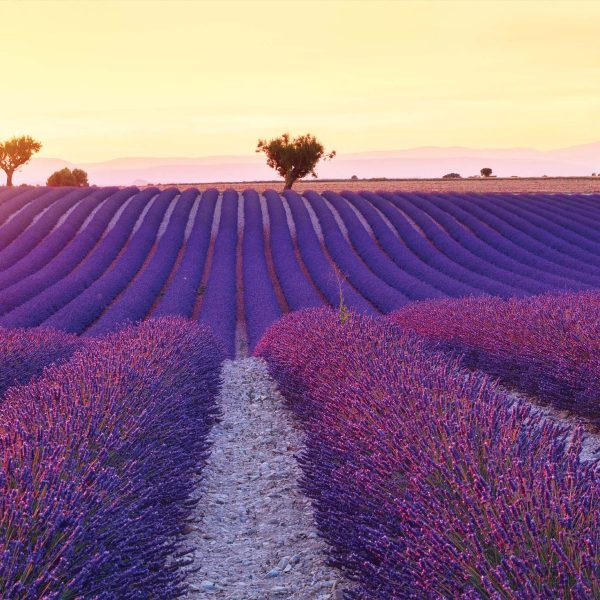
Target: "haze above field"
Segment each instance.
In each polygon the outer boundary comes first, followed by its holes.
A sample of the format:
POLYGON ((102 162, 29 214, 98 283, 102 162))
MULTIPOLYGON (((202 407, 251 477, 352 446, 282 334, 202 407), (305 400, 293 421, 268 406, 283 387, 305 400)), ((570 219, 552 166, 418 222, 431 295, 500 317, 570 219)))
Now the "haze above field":
MULTIPOLYGON (((396 178, 417 178, 440 177, 447 172, 458 172, 464 177, 478 174, 483 166, 490 166, 498 176, 564 176, 589 175, 593 172, 600 172, 600 143, 590 144, 549 151, 541 151, 527 148, 505 149, 442 148, 426 147, 403 150, 341 154, 332 161, 322 164, 318 169, 320 177, 348 179, 353 175, 363 178, 379 177, 396 178)), ((187 183, 270 180, 278 178, 275 172, 267 167, 262 157, 252 154, 244 156, 219 156, 192 158, 174 157, 151 157, 119 158, 103 162, 77 164, 89 174, 90 182, 97 185, 123 185, 153 183, 187 183)), ((14 177, 17 183, 43 184, 50 173, 66 166, 72 168, 74 164, 60 159, 36 158, 14 177)))
MULTIPOLYGON (((309 131, 343 156, 322 170, 322 175, 391 175, 385 153, 377 169, 361 153, 422 147, 533 148, 544 150, 596 142, 600 139, 600 38, 597 34, 600 3, 582 1, 528 2, 287 2, 0 2, 0 52, 11 59, 4 62, 0 138, 27 133, 43 142, 42 158, 63 157, 78 166, 122 156, 178 157, 227 156, 226 163, 241 164, 239 174, 210 177, 244 179, 249 165, 256 165, 256 178, 271 177, 252 154, 258 138, 275 136, 287 130, 294 134, 309 131), (361 152, 356 168, 341 164, 361 152)), ((395 175, 443 174, 447 168, 440 165, 431 170, 417 163, 395 175)), ((543 172, 572 174, 570 158, 556 164, 543 172)), ((549 157, 526 151, 524 159, 537 161, 549 157)), ((505 174, 526 173, 508 164, 505 174)), ((160 179, 189 179, 175 174, 160 179)), ((460 164, 455 170, 475 170, 460 164)), ((133 178, 154 178, 141 173, 133 178)))

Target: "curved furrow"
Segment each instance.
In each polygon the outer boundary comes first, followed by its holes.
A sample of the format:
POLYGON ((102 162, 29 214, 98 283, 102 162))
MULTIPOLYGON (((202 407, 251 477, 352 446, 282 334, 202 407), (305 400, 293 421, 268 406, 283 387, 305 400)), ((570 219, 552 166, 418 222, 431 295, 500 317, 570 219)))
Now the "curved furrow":
MULTIPOLYGON (((590 218, 595 219, 600 218, 600 214, 583 214, 581 210, 577 208, 576 195, 571 196, 567 198, 559 198, 557 194, 531 194, 527 196, 527 208, 534 211, 538 212, 553 221, 569 228, 572 226, 574 231, 581 231, 591 239, 596 241, 600 240, 600 236, 594 228, 590 226, 590 218)), ((506 199, 512 199, 513 195, 509 195, 506 199)), ((467 195, 476 199, 474 194, 467 195)))
POLYGON ((41 188, 29 189, 24 192, 18 188, 9 188, 2 191, 2 196, 0 199, 0 225, 2 225, 9 219, 13 217, 28 204, 41 196, 47 192, 49 188, 41 188))
POLYGON ((25 273, 25 267, 36 267, 32 273, 19 279, 14 283, 3 290, 0 299, 0 315, 3 315, 35 296, 64 277, 84 259, 100 238, 116 212, 136 192, 134 187, 120 191, 104 201, 88 224, 80 231, 76 223, 70 218, 59 229, 37 248, 30 265, 29 256, 15 265, 15 274, 19 273, 22 268, 25 273))
POLYGON ((549 218, 554 218, 554 213, 562 224, 572 223, 576 230, 583 233, 596 241, 600 241, 600 235, 597 229, 591 226, 600 219, 600 197, 596 212, 589 214, 583 214, 568 203, 562 202, 562 198, 554 197, 558 195, 553 194, 549 196, 536 195, 532 201, 535 206, 539 206, 544 208, 544 214, 549 218))
POLYGON ((345 275, 355 288, 377 308, 382 312, 386 313, 406 304, 411 300, 407 296, 377 277, 356 255, 354 251, 343 235, 331 211, 323 199, 314 192, 306 192, 305 196, 317 216, 323 232, 325 245, 341 272, 345 275))
POLYGON ((428 236, 431 235, 439 249, 451 256, 465 267, 486 277, 491 277, 496 282, 507 282, 507 286, 517 290, 516 295, 527 295, 546 292, 549 287, 496 266, 493 251, 489 246, 477 241, 476 237, 428 201, 420 198, 414 194, 396 194, 395 199, 395 204, 421 225, 420 220, 428 224, 428 236), (426 220, 431 219, 431 223, 426 220))
POLYGON ((176 260, 183 241, 189 215, 197 195, 197 190, 190 189, 181 194, 177 200, 164 234, 160 237, 155 250, 149 261, 127 286, 116 300, 108 307, 91 327, 85 331, 85 336, 93 336, 102 335, 117 329, 127 322, 136 322, 143 319, 147 314, 170 274, 176 260))
MULTIPOLYGON (((556 222, 556 218, 560 219, 559 215, 555 214, 553 219, 548 218, 544 213, 543 208, 536 206, 532 206, 530 197, 521 205, 513 203, 513 199, 510 195, 504 194, 500 194, 496 201, 496 205, 500 208, 513 213, 544 232, 553 236, 562 244, 573 247, 576 251, 589 252, 596 258, 600 249, 597 232, 591 239, 577 232, 573 231, 561 224, 556 222)), ((572 225, 572 219, 567 219, 567 222, 572 225)))
POLYGON ((478 204, 481 208, 501 219, 515 229, 528 236, 532 239, 531 245, 543 256, 557 263, 593 276, 598 275, 600 264, 600 257, 581 251, 571 244, 562 241, 540 227, 531 223, 517 214, 497 206, 491 201, 485 198, 478 204))
POLYGON ((3 250, 29 227, 35 219, 43 215, 43 211, 49 207, 54 203, 74 190, 71 188, 61 188, 50 190, 43 190, 41 194, 29 202, 17 213, 0 227, 0 251, 3 250))
POLYGON ((47 325, 92 337, 118 328, 124 323, 156 315, 179 314, 206 322, 222 337, 230 356, 235 355, 237 328, 244 324, 251 350, 265 330, 286 311, 328 304, 366 313, 388 312, 412 301, 440 297, 490 294, 505 297, 600 287, 600 233, 595 226, 600 219, 600 196, 546 194, 370 193, 305 192, 304 197, 289 190, 284 193, 245 191, 243 197, 229 189, 219 201, 217 190, 208 190, 198 199, 194 188, 180 195, 174 187, 167 191, 107 188, 0 190, 0 327, 47 325))
POLYGON ((569 208, 575 207, 577 213, 583 216, 597 216, 597 213, 600 206, 600 193, 588 194, 577 194, 575 195, 559 193, 554 195, 563 201, 563 205, 569 208), (574 206, 571 202, 575 201, 574 206))
MULTIPOLYGON (((110 195, 116 192, 118 188, 107 188, 106 191, 99 190, 78 204, 70 213, 63 222, 52 231, 30 251, 5 269, 0 275, 0 289, 9 287, 41 269, 51 261, 59 252, 65 248, 77 233, 81 226, 92 212, 110 195)), ((9 247, 4 252, 9 251, 9 247)))
POLYGON ((342 192, 342 196, 361 214, 371 228, 379 244, 391 259, 402 269, 449 296, 460 297, 468 295, 481 295, 482 290, 468 285, 459 280, 450 277, 440 270, 437 270, 425 262, 411 246, 420 244, 423 240, 412 227, 405 231, 406 236, 400 235, 389 227, 383 219, 380 212, 364 197, 354 192, 342 192), (407 236, 411 241, 405 240, 407 236))
POLYGON ((492 273, 502 273, 504 278, 511 276, 511 286, 515 284, 533 294, 546 292, 555 289, 581 289, 585 287, 572 280, 566 280, 552 277, 548 270, 539 271, 513 259, 513 253, 504 254, 496 246, 498 236, 486 236, 484 228, 470 219, 470 226, 463 227, 460 223, 465 223, 452 212, 451 203, 446 195, 436 194, 432 197, 439 201, 434 203, 429 197, 418 194, 418 200, 410 200, 417 206, 423 210, 442 226, 449 234, 454 239, 474 255, 488 262, 502 271, 492 271, 492 273))
POLYGON ((282 312, 278 303, 266 261, 262 214, 259 197, 256 191, 252 190, 243 191, 244 225, 242 247, 242 261, 244 308, 248 339, 249 351, 252 352, 261 337, 269 326, 281 316, 282 312))
POLYGON ((487 276, 481 262, 476 261, 475 257, 456 242, 427 215, 405 200, 391 193, 383 192, 379 196, 391 204, 393 210, 399 213, 405 212, 417 225, 423 232, 425 240, 430 242, 428 259, 433 264, 443 265, 451 270, 447 272, 471 285, 479 287, 487 293, 504 297, 523 295, 524 291, 487 276))
POLYGON ((271 224, 266 201, 262 193, 257 192, 259 195, 259 203, 261 214, 262 225, 263 231, 265 260, 268 272, 273 285, 273 289, 280 309, 282 314, 287 314, 291 310, 281 287, 274 264, 271 237, 271 224))
POLYGON ((323 302, 312 282, 307 279, 296 257, 292 238, 282 200, 278 193, 272 190, 266 190, 263 195, 265 199, 268 211, 270 226, 270 241, 275 271, 284 296, 291 310, 299 310, 305 308, 321 306, 323 302))
POLYGON ((13 187, 1 186, 0 189, 0 205, 5 199, 9 199, 18 193, 18 189, 13 187))
MULTIPOLYGON (((583 216, 572 204, 562 202, 557 194, 532 194, 527 196, 527 201, 522 208, 525 220, 529 213, 546 220, 554 226, 563 229, 570 235, 577 236, 573 239, 583 238, 583 242, 594 246, 593 252, 597 255, 600 250, 600 233, 594 224, 600 222, 600 201, 596 211, 583 216)), ((516 198, 505 194, 499 199, 500 205, 509 210, 516 206, 513 202, 516 198)), ((473 198, 471 194, 464 194, 469 198, 473 198)))
POLYGON ((553 257, 546 254, 548 247, 541 244, 531 237, 485 209, 478 203, 463 201, 462 196, 453 196, 453 204, 461 208, 466 212, 479 220, 498 234, 520 247, 527 252, 527 264, 558 276, 577 281, 587 285, 597 287, 600 283, 600 279, 589 274, 558 263, 553 257))
POLYGON ((451 195, 435 195, 446 200, 435 205, 449 214, 466 227, 476 236, 495 250, 498 254, 495 259, 497 263, 510 271, 534 278, 548 285, 550 289, 583 289, 591 287, 580 282, 574 274, 569 279, 563 275, 553 274, 554 264, 538 257, 528 250, 514 241, 501 235, 487 226, 470 212, 455 204, 451 195))
POLYGON ((476 295, 487 294, 500 295, 499 291, 507 296, 508 294, 504 289, 500 290, 494 285, 490 286, 488 279, 481 277, 476 273, 464 268, 450 257, 438 251, 422 232, 417 230, 401 211, 396 208, 390 201, 383 196, 384 192, 377 194, 370 192, 361 192, 361 196, 380 212, 395 228, 400 239, 426 264, 447 278, 455 281, 462 285, 478 290, 476 295))
POLYGON ((367 267, 378 277, 402 293, 411 300, 418 300, 432 298, 440 298, 446 296, 437 289, 419 280, 400 268, 382 251, 358 218, 350 206, 347 200, 340 195, 333 192, 324 192, 321 196, 329 201, 340 216, 348 232, 349 239, 356 252, 360 255, 367 267))
POLYGON ((0 253, 0 288, 7 287, 36 271, 53 258, 75 234, 88 215, 107 197, 117 189, 116 188, 99 190, 91 194, 82 197, 78 192, 74 192, 56 202, 53 206, 43 213, 37 221, 0 253), (64 222, 57 226, 61 219, 66 216, 64 222))
POLYGON ((127 286, 139 270, 155 243, 156 237, 164 216, 172 200, 177 194, 177 189, 171 188, 160 193, 149 209, 140 226, 130 238, 124 252, 110 268, 81 293, 43 323, 47 326, 74 333, 81 334, 97 320, 105 309, 127 286))
POLYGON ((218 194, 217 189, 210 189, 203 192, 191 232, 187 241, 181 262, 163 297, 159 302, 151 316, 179 315, 191 318, 198 294, 201 279, 205 267, 218 194))
MULTIPOLYGON (((527 197, 527 203, 521 203, 521 207, 511 196, 503 195, 500 199, 500 205, 516 212, 527 219, 531 216, 532 222, 537 222, 541 227, 562 239, 597 255, 600 251, 600 234, 597 229, 579 224, 571 217, 562 216, 558 210, 551 211, 542 205, 533 202, 540 197, 527 197)), ((597 220, 600 222, 600 213, 597 220)))
MULTIPOLYGON (((6 270, 28 254, 47 237, 62 217, 71 211, 78 204, 91 194, 90 187, 72 191, 57 200, 46 210, 28 227, 23 231, 9 244, 0 251, 0 271, 6 270)), ((98 190, 96 198, 99 200, 106 196, 105 190, 98 190)))
POLYGON ((234 358, 236 345, 235 341, 237 301, 236 291, 237 287, 236 276, 236 256, 238 236, 238 193, 234 190, 229 189, 223 193, 221 215, 218 232, 215 242, 214 252, 206 289, 200 310, 199 321, 209 326, 218 337, 223 341, 227 355, 234 358))
POLYGON ((312 224, 308 211, 301 197, 294 192, 288 190, 283 194, 292 214, 296 230, 296 239, 302 259, 311 277, 332 307, 339 307, 342 303, 350 309, 362 313, 373 314, 377 312, 373 306, 356 290, 345 279, 326 255, 323 249, 312 224))
MULTIPOLYGON (((127 242, 136 223, 145 206, 158 192, 158 188, 149 188, 137 194, 128 204, 117 222, 83 259, 70 273, 60 280, 52 282, 48 287, 31 299, 5 315, 0 320, 0 325, 7 327, 29 327, 39 325, 60 309, 77 297, 108 269, 123 247, 127 242)), ((52 278, 52 273, 48 273, 47 279, 52 278)))

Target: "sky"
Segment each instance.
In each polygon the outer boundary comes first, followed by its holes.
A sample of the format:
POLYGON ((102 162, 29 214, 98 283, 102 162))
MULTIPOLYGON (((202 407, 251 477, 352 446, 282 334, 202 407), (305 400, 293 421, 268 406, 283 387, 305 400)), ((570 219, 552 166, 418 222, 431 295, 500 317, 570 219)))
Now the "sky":
POLYGON ((4 57, 0 89, 0 139, 27 133, 43 142, 41 156, 86 162, 129 156, 191 157, 253 154, 258 137, 271 138, 285 131, 295 134, 312 132, 329 148, 342 153, 409 148, 418 146, 533 147, 541 150, 600 141, 600 1, 486 1, 331 1, 323 0, 227 1, 23 1, 0 0, 0 56, 4 57))

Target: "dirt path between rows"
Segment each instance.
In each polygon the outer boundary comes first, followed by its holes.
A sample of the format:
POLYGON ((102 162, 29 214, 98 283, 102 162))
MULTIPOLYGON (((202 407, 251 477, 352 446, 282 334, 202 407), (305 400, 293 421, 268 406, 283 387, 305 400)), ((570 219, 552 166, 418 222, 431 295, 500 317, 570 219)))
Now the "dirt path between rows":
POLYGON ((219 401, 223 416, 211 433, 212 450, 198 487, 199 502, 195 510, 195 526, 185 543, 195 549, 186 568, 190 587, 189 598, 203 597, 242 600, 286 599, 325 600, 342 598, 341 574, 326 564, 326 544, 317 534, 310 502, 300 491, 298 482, 301 472, 295 457, 303 446, 302 433, 296 426, 263 361, 254 357, 225 362, 222 371, 223 385, 219 401))

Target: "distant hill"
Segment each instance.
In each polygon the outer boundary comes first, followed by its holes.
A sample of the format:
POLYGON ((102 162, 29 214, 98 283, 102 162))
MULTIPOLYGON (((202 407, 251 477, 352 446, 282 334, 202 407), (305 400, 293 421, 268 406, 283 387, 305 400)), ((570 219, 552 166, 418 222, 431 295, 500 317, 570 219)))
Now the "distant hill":
MULTIPOLYGON (((325 178, 347 179, 354 175, 363 178, 383 177, 392 178, 423 178, 440 177, 449 172, 458 172, 464 177, 479 174, 481 167, 491 167, 497 176, 587 176, 600 171, 600 141, 556 150, 542 151, 529 148, 479 149, 456 147, 421 147, 402 150, 339 154, 333 161, 323 164, 319 169, 319 176, 325 178)), ((99 185, 129 185, 135 182, 164 183, 189 183, 268 180, 277 178, 275 172, 267 167, 262 157, 257 155, 242 156, 218 156, 194 158, 170 157, 142 157, 118 158, 102 162, 75 164, 65 160, 49 158, 35 158, 15 176, 15 183, 43 184, 51 173, 66 166, 83 168, 89 175, 90 182, 99 185)))

